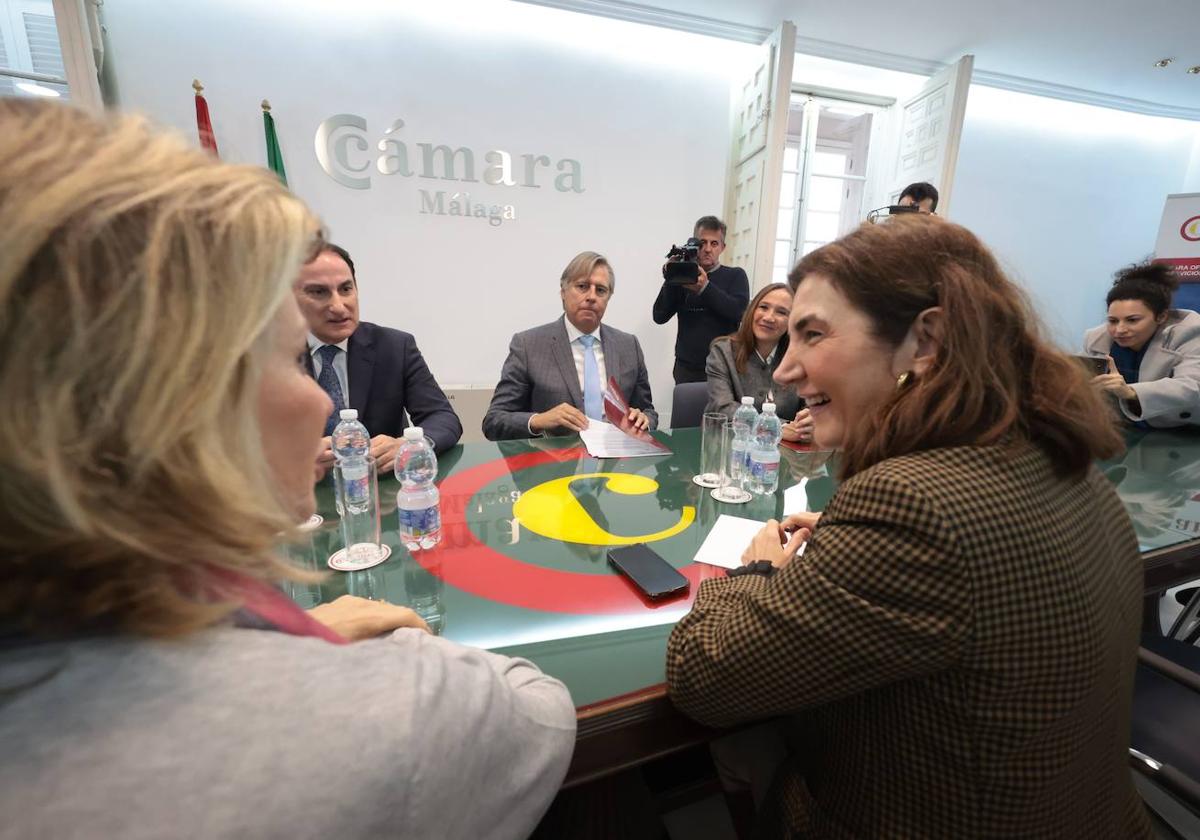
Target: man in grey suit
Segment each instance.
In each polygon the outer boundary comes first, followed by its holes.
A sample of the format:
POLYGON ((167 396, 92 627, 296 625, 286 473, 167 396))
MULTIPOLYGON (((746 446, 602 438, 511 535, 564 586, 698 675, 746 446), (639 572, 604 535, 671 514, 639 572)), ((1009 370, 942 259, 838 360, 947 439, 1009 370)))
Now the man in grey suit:
POLYGON ((630 404, 629 421, 640 430, 656 428, 657 420, 642 351, 637 337, 600 323, 614 288, 614 275, 606 258, 594 252, 583 252, 572 259, 559 278, 564 317, 514 335, 493 398, 483 421, 483 432, 490 441, 575 433, 604 418, 602 394, 609 377, 614 377, 630 404))

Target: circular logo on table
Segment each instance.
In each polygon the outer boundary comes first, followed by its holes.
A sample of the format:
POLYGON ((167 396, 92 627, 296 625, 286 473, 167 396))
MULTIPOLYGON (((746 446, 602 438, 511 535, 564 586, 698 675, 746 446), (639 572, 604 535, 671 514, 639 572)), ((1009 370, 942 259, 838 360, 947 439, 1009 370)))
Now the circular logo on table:
MULTIPOLYGON (((491 483, 541 467, 577 461, 587 456, 583 446, 565 450, 536 451, 500 459, 456 472, 439 484, 443 505, 443 533, 441 545, 432 550, 415 552, 413 556, 427 571, 456 587, 480 597, 526 609, 583 614, 616 613, 647 605, 626 579, 608 572, 606 560, 588 565, 589 570, 556 569, 547 560, 519 559, 485 544, 472 529, 467 513, 482 507, 473 498, 491 483)), ((618 533, 595 503, 596 492, 615 494, 634 505, 655 504, 659 483, 650 478, 629 473, 595 472, 556 477, 533 485, 512 502, 512 515, 521 528, 553 542, 542 555, 576 561, 581 550, 592 561, 604 551, 581 549, 664 540, 685 530, 696 519, 695 507, 683 504, 672 524, 648 533, 618 533)), ((702 577, 703 567, 691 562, 680 570, 695 586, 702 577)))

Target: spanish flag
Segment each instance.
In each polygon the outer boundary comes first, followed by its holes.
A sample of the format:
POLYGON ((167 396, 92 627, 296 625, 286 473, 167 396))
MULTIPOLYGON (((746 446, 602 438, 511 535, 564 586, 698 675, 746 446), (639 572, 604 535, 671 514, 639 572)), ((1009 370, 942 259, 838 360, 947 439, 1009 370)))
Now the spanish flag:
POLYGON ((201 146, 209 151, 215 156, 219 156, 216 141, 206 100, 202 94, 203 87, 199 81, 194 79, 192 85, 195 92, 195 101, 198 133, 201 146))

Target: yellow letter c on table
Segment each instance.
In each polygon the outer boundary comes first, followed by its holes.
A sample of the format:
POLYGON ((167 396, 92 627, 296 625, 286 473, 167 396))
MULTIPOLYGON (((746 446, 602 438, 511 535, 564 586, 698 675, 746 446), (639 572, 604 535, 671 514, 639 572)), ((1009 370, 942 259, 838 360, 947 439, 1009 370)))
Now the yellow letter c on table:
POLYGON ((570 484, 578 480, 599 478, 607 479, 605 486, 609 491, 625 495, 649 495, 658 489, 658 483, 648 477, 625 473, 595 473, 568 476, 542 483, 523 493, 513 506, 513 513, 526 529, 549 539, 591 545, 624 545, 662 540, 684 531, 695 520, 695 507, 683 506, 679 521, 670 528, 653 533, 633 536, 622 536, 611 534, 595 521, 571 490, 570 484))

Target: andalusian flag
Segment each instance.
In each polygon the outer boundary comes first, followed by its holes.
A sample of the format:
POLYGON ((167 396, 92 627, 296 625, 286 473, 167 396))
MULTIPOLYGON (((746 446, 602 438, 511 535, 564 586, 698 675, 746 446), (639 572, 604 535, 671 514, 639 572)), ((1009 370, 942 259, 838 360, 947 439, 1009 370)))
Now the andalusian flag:
POLYGON ((203 87, 199 81, 194 79, 192 85, 195 92, 195 102, 198 133, 201 146, 211 152, 214 156, 218 156, 218 150, 206 100, 202 95, 203 87))
POLYGON ((277 137, 274 120, 270 113, 271 107, 268 101, 264 99, 261 104, 263 115, 268 168, 276 173, 286 187, 287 181, 283 160, 277 137))

